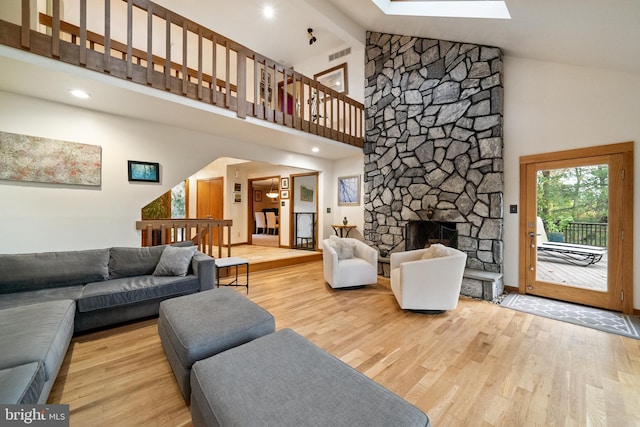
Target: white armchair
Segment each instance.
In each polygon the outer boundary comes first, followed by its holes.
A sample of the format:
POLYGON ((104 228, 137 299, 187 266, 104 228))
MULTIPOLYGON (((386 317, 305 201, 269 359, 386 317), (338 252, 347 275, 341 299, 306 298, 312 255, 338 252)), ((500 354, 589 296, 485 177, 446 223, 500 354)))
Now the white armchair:
POLYGON ((325 281, 333 288, 340 288, 360 286, 377 283, 378 253, 374 248, 370 247, 363 242, 359 240, 351 238, 338 238, 332 235, 331 238, 323 240, 323 268, 325 281), (347 245, 342 247, 345 251, 341 251, 341 245, 347 245))
POLYGON ((391 278, 391 289, 399 304, 402 309, 426 311, 443 311, 455 309, 458 303, 466 261, 467 254, 456 249, 439 245, 432 245, 431 248, 392 253, 390 258, 391 278), (435 252, 445 256, 430 258, 435 252))

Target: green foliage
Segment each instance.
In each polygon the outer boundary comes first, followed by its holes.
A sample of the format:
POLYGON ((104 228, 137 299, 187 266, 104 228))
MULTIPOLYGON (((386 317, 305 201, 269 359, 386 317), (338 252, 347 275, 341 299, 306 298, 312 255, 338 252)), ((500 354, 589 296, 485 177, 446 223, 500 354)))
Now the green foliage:
POLYGON ((563 231, 569 222, 605 222, 608 215, 608 164, 538 171, 537 192, 538 214, 543 220, 548 232, 563 231))
POLYGON ((163 196, 161 196, 148 204, 142 208, 142 219, 154 219, 165 218, 167 215, 167 211, 165 207, 165 202, 163 196))
POLYGON ((185 187, 185 182, 183 181, 171 190, 171 218, 186 218, 185 187))

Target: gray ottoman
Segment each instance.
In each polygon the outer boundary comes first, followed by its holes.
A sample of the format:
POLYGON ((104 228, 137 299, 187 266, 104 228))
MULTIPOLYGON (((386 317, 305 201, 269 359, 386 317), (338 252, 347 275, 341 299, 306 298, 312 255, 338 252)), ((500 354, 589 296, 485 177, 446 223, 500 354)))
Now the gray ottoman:
POLYGON ((275 321, 271 314, 242 295, 228 288, 210 290, 163 301, 159 310, 158 331, 162 345, 184 398, 188 401, 190 396, 190 386, 189 381, 191 368, 194 362, 203 359, 275 331, 275 321))
POLYGON ((406 426, 431 426, 428 417, 422 411, 289 329, 285 329, 195 363, 191 373, 191 413, 194 426, 258 426, 262 427, 305 426, 368 426, 393 427, 406 426))

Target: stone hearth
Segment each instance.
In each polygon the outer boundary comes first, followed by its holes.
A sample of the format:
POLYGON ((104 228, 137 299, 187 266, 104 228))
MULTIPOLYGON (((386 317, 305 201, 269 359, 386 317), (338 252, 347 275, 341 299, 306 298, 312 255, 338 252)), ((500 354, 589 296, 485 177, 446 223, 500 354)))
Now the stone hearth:
POLYGON ((368 243, 387 253, 405 249, 405 227, 410 220, 428 220, 429 209, 433 208, 432 221, 454 223, 458 236, 457 248, 468 254, 467 268, 501 274, 503 259, 503 160, 502 121, 503 113, 502 54, 499 48, 478 45, 370 32, 367 37, 365 80, 365 163, 364 167, 365 211, 364 236, 368 243))

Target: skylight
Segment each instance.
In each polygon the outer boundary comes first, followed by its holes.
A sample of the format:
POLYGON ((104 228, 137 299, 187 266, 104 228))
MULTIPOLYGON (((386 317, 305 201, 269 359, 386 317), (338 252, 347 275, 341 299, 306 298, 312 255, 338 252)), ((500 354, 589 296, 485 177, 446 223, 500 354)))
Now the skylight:
POLYGON ((450 0, 440 1, 432 0, 410 1, 376 0, 372 0, 385 14, 390 15, 418 16, 441 17, 476 18, 501 19, 511 19, 505 1, 471 0, 467 1, 461 0, 450 0))

